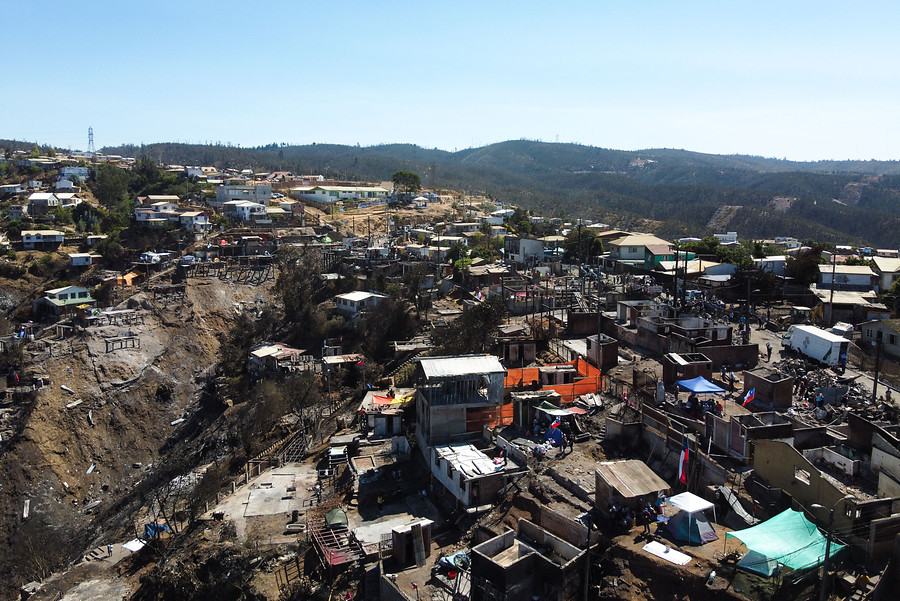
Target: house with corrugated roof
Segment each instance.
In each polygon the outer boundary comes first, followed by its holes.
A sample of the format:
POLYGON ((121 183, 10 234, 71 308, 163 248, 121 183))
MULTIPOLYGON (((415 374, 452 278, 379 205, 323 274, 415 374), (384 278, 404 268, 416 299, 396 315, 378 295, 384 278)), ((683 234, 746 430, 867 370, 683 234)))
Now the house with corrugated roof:
POLYGON ((64 232, 53 230, 24 230, 21 232, 23 247, 26 250, 53 250, 59 247, 64 241, 64 232))
POLYGON ((43 297, 33 301, 32 306, 33 313, 37 316, 43 314, 62 315, 67 313, 76 307, 83 305, 93 306, 96 302, 89 289, 77 286, 67 286, 46 291, 43 297))
POLYGON ((876 256, 871 259, 875 266, 875 271, 878 278, 878 288, 881 293, 888 290, 894 282, 900 279, 900 258, 876 256))
POLYGON ((59 200, 55 194, 51 193, 35 192, 28 197, 28 212, 33 216, 37 217, 45 215, 60 205, 59 200))

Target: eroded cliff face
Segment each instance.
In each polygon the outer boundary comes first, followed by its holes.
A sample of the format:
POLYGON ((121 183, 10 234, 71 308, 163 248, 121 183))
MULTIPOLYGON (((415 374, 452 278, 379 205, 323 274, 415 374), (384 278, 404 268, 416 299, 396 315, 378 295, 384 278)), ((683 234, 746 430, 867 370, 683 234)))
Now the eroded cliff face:
POLYGON ((0 528, 0 573, 4 583, 0 598, 17 598, 17 587, 30 580, 38 579, 87 552, 102 532, 130 527, 128 513, 141 506, 141 488, 160 466, 190 456, 189 448, 211 443, 202 430, 215 415, 203 415, 202 397, 213 375, 219 347, 217 335, 228 329, 229 321, 245 307, 268 302, 271 284, 247 286, 213 278, 188 282, 184 298, 154 299, 152 294, 140 293, 118 306, 135 312, 111 324, 77 327, 72 335, 58 340, 53 331, 25 346, 19 387, 8 387, 3 407, 8 410, 7 432, 0 444, 0 504, 4 515, 0 528))

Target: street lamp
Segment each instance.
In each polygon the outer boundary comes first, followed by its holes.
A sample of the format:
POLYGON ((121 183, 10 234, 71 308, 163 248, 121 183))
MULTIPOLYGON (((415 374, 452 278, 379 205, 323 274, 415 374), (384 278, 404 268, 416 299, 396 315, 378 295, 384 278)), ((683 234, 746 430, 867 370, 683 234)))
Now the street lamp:
MULTIPOLYGON (((829 581, 828 580, 828 568, 830 556, 830 548, 833 535, 833 519, 834 511, 838 504, 845 501, 851 501, 855 499, 850 495, 846 495, 834 503, 828 514, 828 525, 826 533, 826 543, 825 554, 823 562, 823 570, 819 600, 826 601, 829 581)), ((818 510, 823 510, 827 508, 817 503, 811 505, 809 509, 818 510)))

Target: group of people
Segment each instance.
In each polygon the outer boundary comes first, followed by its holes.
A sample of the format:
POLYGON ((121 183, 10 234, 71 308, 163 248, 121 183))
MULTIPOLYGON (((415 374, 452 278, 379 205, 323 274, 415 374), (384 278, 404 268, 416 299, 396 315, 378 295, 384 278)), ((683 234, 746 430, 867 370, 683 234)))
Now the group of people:
POLYGON ((662 498, 655 503, 647 502, 643 502, 635 508, 628 506, 620 506, 618 502, 611 504, 608 509, 611 530, 613 535, 628 531, 633 524, 635 524, 643 526, 643 533, 647 535, 651 534, 650 526, 657 521, 657 517, 662 514, 663 510, 662 505, 662 498))
POLYGON ((700 400, 696 393, 691 392, 684 403, 681 403, 681 407, 693 417, 700 418, 705 412, 712 412, 719 417, 723 414, 724 408, 720 400, 700 400))
MULTIPOLYGON (((557 457, 565 456, 567 448, 570 452, 574 450, 574 434, 572 430, 571 425, 567 419, 560 419, 549 425, 545 428, 538 416, 536 415, 533 421, 532 430, 525 434, 540 437, 555 427, 559 429, 561 436, 559 440, 559 451, 557 457)), ((551 438, 548 434, 547 438, 551 438)))

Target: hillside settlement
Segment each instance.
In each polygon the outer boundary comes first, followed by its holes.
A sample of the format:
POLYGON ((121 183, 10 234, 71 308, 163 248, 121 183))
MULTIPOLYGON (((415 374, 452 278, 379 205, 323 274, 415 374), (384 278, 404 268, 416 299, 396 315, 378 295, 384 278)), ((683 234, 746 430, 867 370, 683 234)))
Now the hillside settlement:
POLYGON ((417 175, 399 171, 387 182, 341 182, 315 175, 176 165, 111 156, 51 156, 20 151, 6 154, 7 175, 0 189, 0 306, 0 434, 3 597, 36 599, 296 599, 473 600, 892 598, 900 573, 900 437, 896 396, 900 378, 900 327, 894 293, 900 274, 899 250, 826 245, 790 237, 747 241, 731 230, 669 240, 572 218, 535 215, 513 200, 422 187, 417 175))

